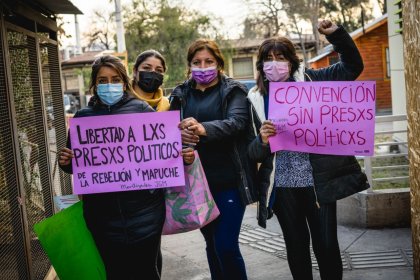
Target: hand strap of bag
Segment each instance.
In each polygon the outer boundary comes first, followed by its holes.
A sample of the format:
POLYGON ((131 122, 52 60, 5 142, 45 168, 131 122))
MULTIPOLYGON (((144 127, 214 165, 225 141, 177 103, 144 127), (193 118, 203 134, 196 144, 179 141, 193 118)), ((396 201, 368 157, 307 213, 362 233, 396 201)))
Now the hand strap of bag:
POLYGON ((178 98, 180 99, 180 116, 181 122, 184 118, 184 110, 182 102, 183 101, 182 97, 178 98))

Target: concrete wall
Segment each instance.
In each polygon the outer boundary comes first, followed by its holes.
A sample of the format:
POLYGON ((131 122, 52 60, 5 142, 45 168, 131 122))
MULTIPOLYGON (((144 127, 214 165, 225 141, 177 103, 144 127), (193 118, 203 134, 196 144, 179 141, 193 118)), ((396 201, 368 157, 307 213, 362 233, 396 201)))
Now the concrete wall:
POLYGON ((365 228, 396 227, 404 227, 409 226, 411 221, 410 214, 410 192, 408 188, 403 188, 399 189, 389 189, 385 190, 365 191, 341 200, 337 204, 337 218, 339 224, 365 228))

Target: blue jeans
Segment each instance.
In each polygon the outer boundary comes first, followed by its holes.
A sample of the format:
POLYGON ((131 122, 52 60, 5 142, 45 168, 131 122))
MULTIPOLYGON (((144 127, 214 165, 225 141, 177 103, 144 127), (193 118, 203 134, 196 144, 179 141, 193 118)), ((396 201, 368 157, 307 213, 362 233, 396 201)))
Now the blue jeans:
POLYGON ((245 211, 245 206, 242 205, 238 189, 231 189, 213 194, 217 206, 220 212, 220 216, 214 221, 202 228, 201 230, 206 242, 206 249, 209 266, 211 274, 212 280, 247 280, 245 264, 240 251, 238 240, 242 221, 245 211))

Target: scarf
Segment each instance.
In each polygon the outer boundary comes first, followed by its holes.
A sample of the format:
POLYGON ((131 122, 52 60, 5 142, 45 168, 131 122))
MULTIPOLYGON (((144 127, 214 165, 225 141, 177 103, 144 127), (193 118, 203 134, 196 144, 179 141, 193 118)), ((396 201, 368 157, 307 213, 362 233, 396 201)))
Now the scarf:
POLYGON ((158 88, 158 89, 152 96, 152 98, 148 98, 136 92, 135 93, 136 97, 146 102, 158 112, 167 111, 169 110, 169 106, 170 106, 168 98, 163 95, 163 91, 162 88, 158 88))

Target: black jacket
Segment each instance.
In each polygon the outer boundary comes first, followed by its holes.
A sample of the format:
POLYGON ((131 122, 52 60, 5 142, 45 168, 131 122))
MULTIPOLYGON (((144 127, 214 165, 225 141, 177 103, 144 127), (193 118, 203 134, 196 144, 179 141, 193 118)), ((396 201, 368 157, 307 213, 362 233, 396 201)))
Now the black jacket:
MULTIPOLYGON (((165 216, 165 210, 163 194, 163 190, 148 191, 150 190, 140 190, 138 191, 114 192, 109 193, 89 194, 83 195, 83 204, 84 216, 89 229, 93 234, 94 239, 98 242, 105 242, 110 239, 114 242, 129 243, 134 243, 150 236, 159 234, 160 236, 165 216)), ((117 104, 110 106, 104 105, 97 99, 93 98, 88 107, 82 109, 76 112, 73 118, 108 115, 151 112, 155 112, 148 104, 125 93, 122 99, 117 104)), ((73 173, 71 164, 67 166, 59 166, 62 170, 68 173, 73 173)), ((67 147, 71 149, 71 144, 68 136, 67 147)))
MULTIPOLYGON (((247 152, 248 145, 253 138, 249 138, 249 105, 246 96, 246 90, 244 86, 238 82, 226 76, 220 76, 220 88, 222 100, 223 119, 202 123, 206 130, 207 136, 199 138, 201 142, 205 142, 223 139, 229 141, 233 141, 233 148, 230 153, 240 180, 239 184, 242 203, 245 205, 255 202, 257 198, 254 187, 254 182, 256 178, 257 169, 257 165, 255 161, 251 161, 247 152), (239 91, 233 91, 233 89, 240 89, 239 91), (233 93, 238 92, 238 95, 233 93)), ((183 111, 189 99, 189 90, 193 81, 189 80, 175 88, 170 97, 170 110, 180 110, 182 120, 183 116, 183 111)))
MULTIPOLYGON (((350 182, 360 188, 360 190, 368 188, 367 177, 362 171, 354 156, 342 156, 330 155, 310 154, 310 160, 313 171, 314 182, 319 202, 324 203, 331 202, 343 197, 334 197, 338 187, 346 186, 350 182), (327 187, 328 191, 324 191, 327 187)), ((326 37, 330 43, 334 46, 334 50, 340 54, 340 61, 328 67, 320 69, 305 69, 305 81, 354 81, 360 74, 364 68, 362 59, 356 46, 349 34, 340 26, 335 32, 326 37)), ((259 174, 260 182, 259 212, 258 221, 260 226, 266 227, 266 219, 272 216, 271 209, 266 208, 268 190, 270 186, 270 182, 269 177, 273 169, 273 156, 268 145, 263 144, 258 135, 248 147, 248 151, 251 158, 261 163, 259 174)), ((258 132, 261 125, 257 115, 255 123, 258 132)))

